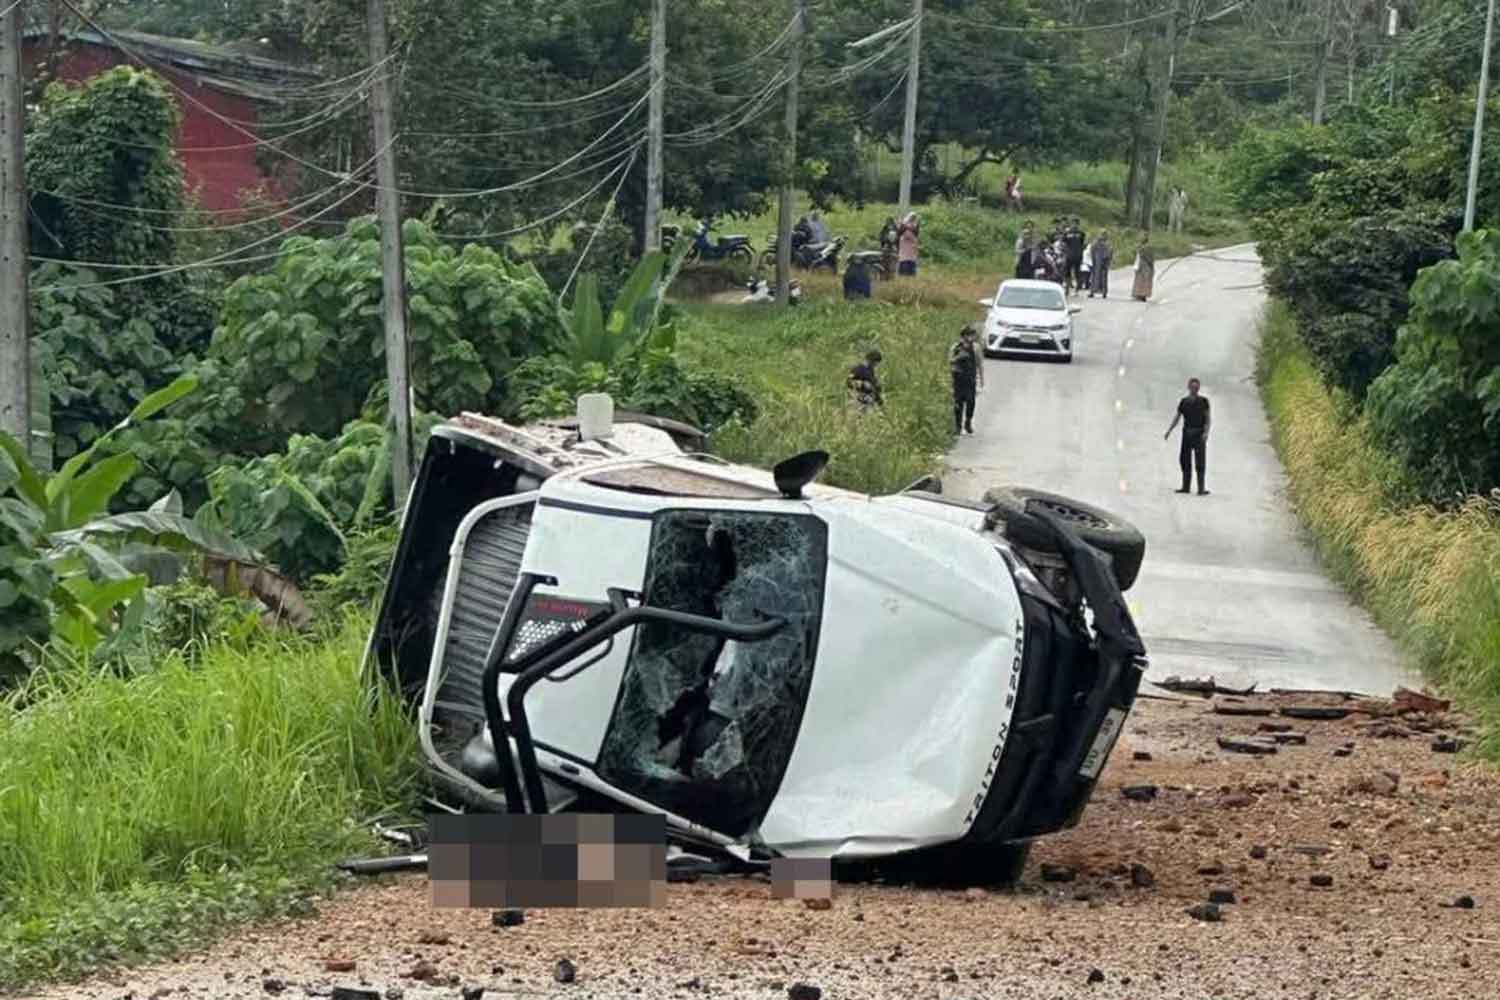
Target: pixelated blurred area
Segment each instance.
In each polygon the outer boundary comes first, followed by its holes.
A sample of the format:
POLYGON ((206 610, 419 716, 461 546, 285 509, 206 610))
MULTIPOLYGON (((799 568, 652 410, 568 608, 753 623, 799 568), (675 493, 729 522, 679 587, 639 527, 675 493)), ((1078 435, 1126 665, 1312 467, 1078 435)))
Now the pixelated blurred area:
POLYGON ((473 814, 429 816, 429 878, 434 908, 657 908, 666 906, 666 856, 665 823, 663 816, 596 814, 520 815, 473 814))
POLYGON ((771 869, 773 899, 832 899, 834 883, 831 862, 826 859, 777 858, 772 860, 771 869))

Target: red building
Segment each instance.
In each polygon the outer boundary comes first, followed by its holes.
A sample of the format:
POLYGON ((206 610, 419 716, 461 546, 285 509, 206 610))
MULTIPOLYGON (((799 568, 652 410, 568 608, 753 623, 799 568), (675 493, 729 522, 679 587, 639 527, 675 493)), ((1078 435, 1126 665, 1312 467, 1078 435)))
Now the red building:
MULTIPOLYGON (((60 40, 56 78, 67 81, 83 81, 120 64, 150 69, 168 82, 182 115, 176 144, 188 187, 206 210, 238 209, 245 193, 259 188, 275 193, 278 177, 268 176, 260 164, 267 158, 255 144, 262 115, 278 102, 278 95, 319 81, 317 72, 213 45, 128 31, 112 31, 109 38, 90 30, 64 32, 60 40)), ((30 78, 36 65, 46 59, 51 38, 45 30, 31 30, 24 36, 24 71, 30 78)))

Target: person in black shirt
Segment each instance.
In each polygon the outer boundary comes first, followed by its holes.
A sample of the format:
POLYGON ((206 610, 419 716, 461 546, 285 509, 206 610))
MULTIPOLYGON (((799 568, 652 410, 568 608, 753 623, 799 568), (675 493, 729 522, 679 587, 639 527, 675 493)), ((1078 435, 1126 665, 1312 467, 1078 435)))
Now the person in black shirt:
POLYGON ((1086 236, 1077 217, 1074 217, 1064 235, 1063 240, 1066 252, 1065 261, 1065 286, 1070 293, 1076 293, 1083 290, 1082 273, 1082 266, 1086 241, 1086 236))
POLYGON ((983 370, 977 345, 978 330, 971 324, 964 327, 957 342, 950 347, 948 358, 952 379, 954 403, 955 433, 974 433, 972 425, 978 387, 983 385, 983 370))
POLYGON ((1195 466, 1199 496, 1208 495, 1209 491, 1205 488, 1206 442, 1211 423, 1210 405, 1207 397, 1200 394, 1200 380, 1192 377, 1188 383, 1188 395, 1180 399, 1176 413, 1164 437, 1168 439, 1180 420, 1183 424, 1183 433, 1179 457, 1182 475, 1182 486, 1177 492, 1183 494, 1190 493, 1191 474, 1195 466))
POLYGON ((863 363, 852 366, 846 381, 852 401, 863 410, 883 406, 883 396, 876 368, 882 360, 882 353, 877 349, 868 352, 863 363))

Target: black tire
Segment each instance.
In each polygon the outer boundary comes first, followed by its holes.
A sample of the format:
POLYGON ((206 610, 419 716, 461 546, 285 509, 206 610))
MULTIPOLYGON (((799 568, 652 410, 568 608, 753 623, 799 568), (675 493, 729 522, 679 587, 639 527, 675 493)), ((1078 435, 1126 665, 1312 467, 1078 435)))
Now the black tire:
POLYGON ((1023 487, 1005 486, 987 490, 982 500, 992 508, 994 518, 1003 523, 1005 536, 1021 545, 1045 551, 1052 548, 1050 532, 1029 510, 1040 506, 1063 518, 1082 539, 1110 557, 1115 577, 1122 592, 1129 590, 1138 577, 1145 553, 1145 538, 1139 530, 1119 516, 1098 507, 1061 495, 1023 487))
POLYGON ((735 246, 730 252, 729 257, 731 261, 736 261, 745 266, 753 266, 754 262, 754 254, 752 248, 747 245, 735 246))
POLYGON ((762 252, 761 259, 761 269, 769 271, 774 271, 777 266, 777 255, 775 250, 767 250, 762 252))

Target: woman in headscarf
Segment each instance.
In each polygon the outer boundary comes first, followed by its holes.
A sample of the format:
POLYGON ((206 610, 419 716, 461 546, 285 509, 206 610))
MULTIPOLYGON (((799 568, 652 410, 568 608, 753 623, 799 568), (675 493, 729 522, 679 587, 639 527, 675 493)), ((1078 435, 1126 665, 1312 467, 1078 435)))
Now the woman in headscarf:
POLYGON ((1112 263, 1113 250, 1109 237, 1108 230, 1101 232, 1090 250, 1091 266, 1091 281, 1089 297, 1092 298, 1097 294, 1104 298, 1108 298, 1108 288, 1109 270, 1112 263))
POLYGON ((895 277, 897 265, 898 226, 894 217, 888 216, 880 231, 879 240, 881 248, 881 278, 887 280, 895 277))
POLYGON ((919 242, 919 221, 915 212, 908 212, 898 228, 898 272, 904 276, 915 276, 917 269, 917 261, 919 242))
POLYGON ((1137 301, 1147 301, 1153 292, 1154 278, 1155 252, 1149 241, 1149 234, 1145 234, 1136 252, 1135 273, 1132 294, 1137 301))

